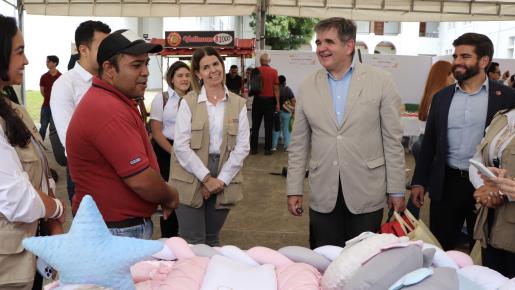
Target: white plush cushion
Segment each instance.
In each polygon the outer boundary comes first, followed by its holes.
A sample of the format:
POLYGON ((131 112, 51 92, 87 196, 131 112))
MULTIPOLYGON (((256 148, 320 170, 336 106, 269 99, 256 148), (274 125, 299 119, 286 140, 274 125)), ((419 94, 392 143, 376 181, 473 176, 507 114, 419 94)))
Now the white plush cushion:
POLYGON ((161 260, 165 260, 172 261, 177 259, 177 258, 171 249, 163 242, 163 249, 159 252, 151 256, 154 258, 161 260))
POLYGON ((274 266, 270 264, 252 267, 220 255, 215 255, 210 259, 201 290, 218 290, 223 289, 246 290, 277 290, 277 280, 274 266))
POLYGON ((425 243, 424 243, 423 247, 424 251, 426 249, 435 249, 436 251, 433 258, 433 266, 436 267, 448 267, 456 270, 460 269, 456 262, 441 249, 431 244, 425 243))
POLYGON ((57 281, 50 284, 49 284, 44 287, 45 290, 113 290, 110 288, 105 288, 100 286, 92 285, 68 284, 70 285, 60 285, 59 281, 57 281))
POLYGON ((330 245, 325 245, 327 246, 322 246, 315 249, 313 251, 327 258, 331 261, 334 261, 341 253, 343 249, 344 248, 336 246, 330 245))
POLYGON ((498 272, 492 269, 481 266, 473 265, 462 268, 457 271, 459 275, 464 275, 470 280, 474 282, 486 290, 495 290, 499 288, 505 284, 510 280, 498 272))
POLYGON ((373 254, 378 253, 382 247, 399 242, 399 238, 391 234, 376 234, 365 239, 344 250, 329 266, 326 270, 323 276, 322 283, 323 289, 330 290, 342 289, 359 269, 366 260, 370 258, 373 254))
POLYGON ((352 239, 346 241, 345 244, 344 250, 345 250, 366 239, 376 234, 368 231, 362 233, 356 237, 352 239))
POLYGON ((210 258, 215 255, 220 254, 220 252, 212 247, 209 246, 205 244, 198 244, 190 246, 192 251, 193 251, 196 256, 206 257, 210 258))
MULTIPOLYGON (((471 280, 465 276, 463 275, 459 275, 458 273, 459 286, 458 290, 486 290, 477 283, 471 280)), ((510 289, 503 289, 506 290, 512 290, 510 289)), ((438 268, 436 269, 440 269, 442 268, 438 268)))
POLYGON ((223 256, 227 257, 245 264, 249 266, 258 266, 259 264, 253 259, 244 251, 237 247, 232 245, 229 245, 221 247, 220 252, 223 256))
POLYGON ((514 278, 510 280, 500 288, 498 289, 501 290, 511 290, 515 289, 515 278, 514 278))

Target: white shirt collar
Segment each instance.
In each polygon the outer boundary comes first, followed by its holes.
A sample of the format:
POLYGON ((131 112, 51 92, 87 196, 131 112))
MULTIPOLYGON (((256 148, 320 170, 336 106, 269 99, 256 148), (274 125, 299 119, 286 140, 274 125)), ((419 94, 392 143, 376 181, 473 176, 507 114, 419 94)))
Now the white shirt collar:
MULTIPOLYGON (((204 86, 202 86, 201 89, 198 99, 197 103, 206 102, 207 102, 207 94, 204 86)), ((229 92, 228 88, 224 85, 224 96, 222 100, 223 101, 225 101, 227 98, 229 92)))
POLYGON ((93 75, 86 70, 80 65, 79 61, 77 61, 73 69, 77 72, 82 79, 87 82, 88 81, 90 81, 93 77, 93 75))
POLYGON ((176 98, 174 97, 180 98, 180 97, 172 87, 168 86, 167 91, 170 99, 171 98, 176 98))

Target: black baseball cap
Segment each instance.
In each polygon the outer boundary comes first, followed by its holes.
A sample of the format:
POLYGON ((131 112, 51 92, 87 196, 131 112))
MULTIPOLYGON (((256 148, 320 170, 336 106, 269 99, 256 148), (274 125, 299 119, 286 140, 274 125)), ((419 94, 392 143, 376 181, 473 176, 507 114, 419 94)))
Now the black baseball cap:
POLYGON ((136 55, 144 53, 157 53, 162 50, 162 46, 158 44, 147 43, 146 41, 138 37, 136 33, 127 29, 121 29, 110 34, 103 40, 99 46, 97 56, 97 63, 101 66, 106 61, 118 53, 122 53, 132 55, 136 55))

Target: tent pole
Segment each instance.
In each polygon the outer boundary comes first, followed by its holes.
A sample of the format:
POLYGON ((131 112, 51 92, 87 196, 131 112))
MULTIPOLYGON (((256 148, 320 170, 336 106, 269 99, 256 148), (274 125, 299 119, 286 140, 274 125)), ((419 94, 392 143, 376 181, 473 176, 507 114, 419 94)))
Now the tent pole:
MULTIPOLYGON (((18 22, 19 28, 23 35, 24 29, 24 18, 23 14, 24 10, 23 1, 21 0, 17 0, 17 4, 18 22)), ((20 89, 21 100, 20 100, 23 105, 25 105, 26 101, 25 82, 25 76, 24 74, 20 89)))
POLYGON ((265 24, 266 18, 267 4, 266 0, 259 0, 257 9, 258 7, 256 14, 256 46, 257 50, 263 50, 265 47, 265 24))
POLYGON ((16 9, 17 7, 17 6, 6 0, 1 0, 1 1, 10 6, 11 6, 16 9))

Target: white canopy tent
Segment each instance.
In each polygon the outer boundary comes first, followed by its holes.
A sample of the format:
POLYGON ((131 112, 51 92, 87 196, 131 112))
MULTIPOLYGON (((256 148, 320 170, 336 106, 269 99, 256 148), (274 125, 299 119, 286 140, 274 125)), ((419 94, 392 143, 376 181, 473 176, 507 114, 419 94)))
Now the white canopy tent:
MULTIPOLYGON (((264 0, 269 14, 280 15, 324 18, 334 16, 339 16, 357 20, 412 21, 460 21, 511 20, 515 19, 515 0, 443 0, 439 1, 431 0, 264 0)), ((262 0, 22 0, 24 9, 30 14, 77 16, 110 16, 133 17, 175 17, 198 16, 237 16, 248 15, 255 11, 262 0)))

